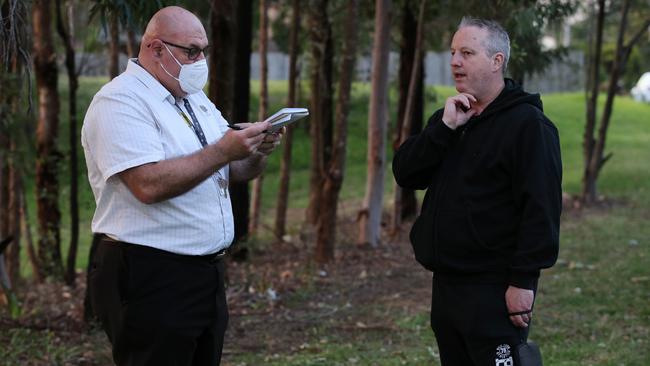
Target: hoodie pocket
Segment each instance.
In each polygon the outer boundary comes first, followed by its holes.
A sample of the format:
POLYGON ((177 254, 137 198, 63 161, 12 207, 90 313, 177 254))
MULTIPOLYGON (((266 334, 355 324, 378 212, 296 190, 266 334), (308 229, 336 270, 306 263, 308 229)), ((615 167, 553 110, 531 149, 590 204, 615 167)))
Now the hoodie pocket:
POLYGON ((461 209, 459 210, 445 210, 438 213, 435 225, 436 229, 435 240, 441 251, 441 256, 448 260, 455 262, 458 260, 469 259, 475 256, 480 256, 485 250, 485 248, 472 228, 471 222, 465 210, 461 209))
POLYGON ((416 261, 422 265, 426 269, 430 271, 434 271, 435 255, 433 231, 433 220, 431 216, 423 213, 415 221, 409 235, 410 240, 416 261))
POLYGON ((476 242, 482 247, 491 251, 501 251, 513 245, 513 239, 516 238, 516 231, 515 216, 504 216, 497 213, 498 212, 484 213, 480 214, 468 209, 467 212, 468 227, 476 242), (505 217, 509 217, 507 220, 505 217))

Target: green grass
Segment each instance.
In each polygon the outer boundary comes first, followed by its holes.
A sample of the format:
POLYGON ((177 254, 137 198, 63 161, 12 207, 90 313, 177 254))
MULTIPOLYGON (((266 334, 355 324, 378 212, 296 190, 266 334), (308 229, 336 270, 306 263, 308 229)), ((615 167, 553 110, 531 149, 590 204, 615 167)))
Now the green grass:
MULTIPOLYGON (((650 114, 650 105, 637 103, 626 97, 617 97, 605 151, 615 153, 602 172, 598 187, 599 193, 616 202, 612 208, 585 210, 578 214, 572 213, 565 214, 562 221, 560 261, 553 269, 543 272, 534 328, 530 336, 542 345, 546 365, 650 365, 650 226, 646 225, 650 217, 650 114)), ((390 319, 399 330, 394 334, 370 334, 361 342, 330 336, 327 326, 317 327, 305 335, 304 347, 287 354, 241 354, 234 357, 235 364, 304 365, 402 365, 432 364, 435 360, 435 341, 429 328, 427 314, 413 315, 397 312, 390 319)), ((564 172, 563 189, 572 194, 580 193, 582 166, 582 137, 584 125, 584 97, 580 92, 543 95, 546 113, 557 126, 560 132, 564 172)), ((345 180, 341 195, 350 207, 362 199, 365 188, 367 103, 370 85, 358 83, 353 86, 345 180)), ((307 205, 310 152, 311 147, 306 128, 298 128, 295 136, 290 203, 292 207, 301 208, 307 205)), ((77 261, 78 268, 85 267, 90 239, 90 222, 95 204, 86 179, 82 153, 79 159, 83 175, 80 179, 81 231, 81 246, 77 261)), ((274 154, 270 159, 265 178, 263 207, 269 224, 273 214, 274 199, 277 188, 280 154, 274 154)), ((69 234, 68 201, 69 197, 68 168, 61 164, 61 209, 63 214, 62 243, 67 246, 69 234)), ((80 85, 79 109, 82 116, 92 96, 106 80, 86 77, 80 85)), ((431 115, 454 90, 448 87, 437 87, 427 90, 426 115, 431 115)), ((270 82, 270 113, 283 106, 285 95, 284 82, 270 82)), ((62 129, 60 135, 62 151, 67 151, 66 134, 66 86, 62 81, 62 129)), ((11 348, 43 348, 43 344, 26 344, 24 339, 32 336, 13 330, 11 348)), ((62 363, 70 357, 64 350, 51 350, 62 363)), ((390 115, 394 123, 396 94, 391 94, 390 115)), ((390 197, 392 177, 386 174, 386 197, 390 197)), ((32 192, 28 197, 31 216, 35 214, 32 192)), ((29 270, 25 262, 23 273, 28 276, 29 270)), ((257 84, 253 83, 253 94, 257 94, 257 84)), ((256 111, 252 107, 250 115, 255 117, 256 111)), ((250 106, 257 105, 254 97, 250 106)))

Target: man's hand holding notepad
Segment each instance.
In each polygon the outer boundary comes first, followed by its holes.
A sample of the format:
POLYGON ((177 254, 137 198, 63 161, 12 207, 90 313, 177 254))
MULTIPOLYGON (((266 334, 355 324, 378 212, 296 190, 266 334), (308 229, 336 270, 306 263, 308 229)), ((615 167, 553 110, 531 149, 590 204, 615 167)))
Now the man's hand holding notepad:
MULTIPOLYGON (((275 133, 284 126, 286 126, 310 115, 307 108, 283 108, 271 116, 264 120, 264 122, 268 122, 272 125, 269 129, 264 132, 268 133, 275 133)), ((228 128, 229 127, 236 130, 240 130, 246 128, 239 125, 228 124, 228 128)))
POLYGON ((284 126, 291 124, 305 117, 309 116, 309 111, 305 108, 283 108, 266 119, 264 122, 268 122, 272 125, 267 132, 272 134, 284 126))

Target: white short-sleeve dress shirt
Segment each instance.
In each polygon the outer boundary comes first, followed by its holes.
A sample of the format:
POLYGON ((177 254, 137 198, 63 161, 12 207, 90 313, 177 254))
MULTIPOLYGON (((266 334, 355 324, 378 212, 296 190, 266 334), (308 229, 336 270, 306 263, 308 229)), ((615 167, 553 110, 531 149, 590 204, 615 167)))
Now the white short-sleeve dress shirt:
MULTIPOLYGON (((94 97, 85 116, 81 137, 85 155, 89 181, 96 201, 96 209, 92 223, 93 232, 102 233, 121 241, 148 246, 175 253, 187 255, 202 255, 214 253, 229 246, 234 236, 234 226, 230 198, 218 185, 217 178, 228 180, 229 172, 227 165, 188 192, 165 201, 153 204, 144 204, 137 199, 116 174, 124 170, 145 164, 192 154, 203 147, 193 130, 183 118, 175 104, 189 116, 181 100, 177 100, 150 74, 132 59, 128 63, 126 71, 105 85, 94 97)), ((186 96, 204 132, 208 143, 212 143, 220 139, 227 131, 227 123, 221 114, 203 92, 186 96)))

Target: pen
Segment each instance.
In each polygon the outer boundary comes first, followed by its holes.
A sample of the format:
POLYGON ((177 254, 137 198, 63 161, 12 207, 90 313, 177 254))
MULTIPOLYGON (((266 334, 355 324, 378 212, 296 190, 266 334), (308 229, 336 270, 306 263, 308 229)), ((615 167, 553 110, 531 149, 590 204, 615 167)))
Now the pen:
MULTIPOLYGON (((227 126, 232 129, 235 130, 242 130, 245 128, 236 125, 228 124, 227 126)), ((269 133, 268 129, 261 132, 264 133, 269 133)), ((271 133, 273 133, 272 131, 271 133)))

